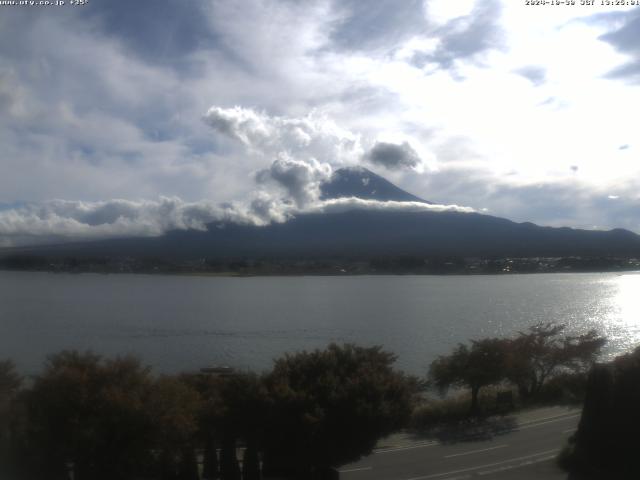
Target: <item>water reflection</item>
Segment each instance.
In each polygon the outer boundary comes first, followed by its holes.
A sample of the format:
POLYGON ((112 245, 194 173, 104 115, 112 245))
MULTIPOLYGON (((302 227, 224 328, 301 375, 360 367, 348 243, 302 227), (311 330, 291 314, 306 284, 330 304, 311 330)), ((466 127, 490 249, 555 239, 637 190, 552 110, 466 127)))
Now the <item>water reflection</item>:
POLYGON ((512 336, 541 321, 567 324, 567 334, 578 335, 594 328, 608 339, 602 361, 629 350, 640 343, 640 274, 566 274, 443 276, 303 277, 269 277, 229 278, 127 275, 82 275, 23 272, 0 272, 0 357, 11 357, 25 373, 37 373, 46 355, 66 348, 91 349, 105 355, 135 354, 159 371, 175 372, 217 363, 258 370, 270 367, 272 360, 286 352, 325 347, 329 342, 354 342, 364 345, 381 345, 398 355, 398 367, 422 376, 435 356, 449 352, 459 342, 481 337, 512 336))
POLYGON ((607 350, 611 352, 611 356, 622 351, 627 351, 632 349, 640 343, 640 274, 635 273, 621 275, 609 280, 614 290, 613 294, 608 300, 608 310, 604 324, 605 334, 609 339, 610 346, 607 350))

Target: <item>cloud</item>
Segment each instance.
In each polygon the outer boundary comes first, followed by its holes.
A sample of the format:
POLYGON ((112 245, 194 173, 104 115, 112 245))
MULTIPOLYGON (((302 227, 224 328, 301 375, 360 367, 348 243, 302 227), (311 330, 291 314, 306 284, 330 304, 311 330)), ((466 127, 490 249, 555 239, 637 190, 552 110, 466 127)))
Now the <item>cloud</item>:
POLYGON ((481 2, 477 2, 470 14, 453 18, 441 26, 434 29, 428 36, 436 40, 435 48, 425 51, 417 51, 412 60, 413 64, 421 68, 427 67, 431 64, 446 70, 455 70, 456 65, 461 61, 473 60, 491 50, 502 48, 504 40, 502 28, 499 23, 502 8, 502 4, 497 0, 488 0, 481 2))
POLYGON ((170 0, 138 0, 133 4, 125 0, 111 0, 107 2, 94 2, 90 8, 76 9, 80 22, 87 23, 107 37, 127 45, 129 51, 145 61, 160 64, 168 63, 184 69, 185 63, 179 60, 204 45, 216 46, 217 37, 211 29, 206 14, 207 2, 202 0, 191 0, 188 8, 170 0))
POLYGON ((630 11, 611 19, 616 28, 600 36, 600 40, 609 43, 620 52, 629 56, 630 60, 608 72, 607 76, 611 78, 618 78, 625 79, 633 83, 640 83, 640 40, 638 37, 638 32, 640 28, 640 9, 636 8, 630 11))
POLYGON ((263 226, 270 223, 287 221, 294 216, 302 214, 335 213, 357 209, 385 211, 453 211, 469 213, 474 209, 452 205, 430 205, 418 202, 382 202, 352 198, 318 201, 302 206, 278 201, 269 196, 259 195, 248 204, 227 204, 215 205, 207 201, 187 202, 175 197, 163 197, 154 201, 147 200, 143 201, 113 200, 101 202, 87 202, 54 200, 42 203, 21 205, 0 210, 0 245, 5 247, 43 243, 130 237, 156 237, 173 230, 194 230, 205 231, 211 223, 223 222, 263 226))
POLYGON ((403 211, 416 212, 448 212, 471 213, 475 212, 474 208, 455 205, 456 204, 449 205, 429 204, 422 202, 376 201, 351 197, 349 198, 341 198, 322 201, 306 210, 307 213, 339 213, 354 210, 390 211, 395 212, 403 211))
MULTIPOLYGON (((329 179, 334 167, 357 164, 363 152, 359 136, 339 127, 328 118, 314 113, 298 118, 273 116, 247 108, 222 108, 214 105, 205 113, 204 120, 218 135, 234 141, 241 146, 246 154, 255 156, 263 162, 271 162, 269 167, 259 169, 255 176, 258 185, 267 189, 273 185, 286 194, 283 201, 293 201, 297 207, 301 208, 318 200, 320 193, 320 184, 329 179)), ((263 197, 268 193, 263 191, 263 197)))
MULTIPOLYGON (((398 147, 406 140, 430 170, 422 176, 410 154, 391 156, 386 175, 400 186, 433 200, 489 208, 495 214, 545 223, 590 224, 634 226, 631 208, 618 215, 597 199, 638 173, 627 152, 614 149, 633 139, 633 114, 639 104, 640 48, 636 33, 640 9, 586 16, 594 9, 567 9, 552 15, 538 15, 508 0, 423 0, 363 2, 359 0, 195 0, 186 8, 176 8, 176 0, 141 0, 130 6, 126 0, 112 0, 81 9, 4 9, 0 18, 0 197, 0 211, 34 219, 33 230, 46 219, 17 202, 50 207, 51 198, 66 198, 88 205, 109 204, 88 215, 57 213, 72 232, 159 232, 168 228, 153 220, 137 230, 134 224, 148 216, 131 216, 113 197, 139 204, 156 204, 161 196, 204 207, 212 216, 254 222, 284 221, 297 212, 318 205, 317 185, 328 172, 344 166, 383 165, 365 159, 382 139, 398 147), (546 202, 538 213, 529 205, 542 190, 574 207, 557 212, 546 202), (602 119, 616 119, 616 127, 585 136, 602 119), (470 178, 456 178, 449 165, 483 167, 464 171, 470 178), (579 176, 568 168, 579 159, 579 176), (560 196, 563 187, 576 198, 560 196), (449 155, 438 147, 449 142, 449 155), (468 146, 461 145, 459 138, 469 138, 468 146), (575 55, 586 48, 590 55, 575 55)), ((635 192, 623 189, 616 208, 633 205, 635 192)))
POLYGON ((287 196, 293 200, 297 206, 301 208, 314 202, 320 197, 320 185, 331 177, 332 170, 330 165, 326 163, 320 163, 314 160, 309 163, 284 156, 275 160, 269 168, 259 171, 256 176, 256 180, 261 184, 272 182, 281 187, 286 192, 287 196))
POLYGON ((204 121, 216 131, 221 134, 240 141, 246 146, 252 148, 259 147, 270 140, 271 128, 267 125, 268 117, 255 112, 251 109, 247 109, 236 106, 235 108, 226 109, 216 106, 212 106, 204 116, 204 121))
POLYGON ((359 0, 348 0, 346 1, 334 1, 334 7, 338 13, 338 18, 335 22, 331 35, 331 39, 335 48, 351 50, 383 49, 390 50, 401 40, 426 32, 427 22, 425 17, 424 4, 423 0, 407 0, 400 2, 393 0, 379 0, 375 2, 363 2, 359 0))
POLYGON ((362 153, 360 136, 340 127, 326 116, 314 112, 302 117, 294 117, 274 116, 248 108, 239 107, 227 108, 212 106, 204 116, 204 122, 220 135, 239 142, 251 154, 259 156, 263 159, 284 155, 300 160, 315 160, 322 163, 329 163, 338 165, 355 164, 362 153))
POLYGON ((379 142, 365 155, 365 159, 373 164, 382 166, 390 170, 409 169, 416 169, 423 163, 415 150, 411 146, 407 141, 399 144, 379 142))
POLYGON ((640 230, 640 221, 637 214, 640 204, 640 182, 634 179, 628 179, 596 185, 569 173, 564 178, 531 180, 515 175, 497 174, 484 167, 442 167, 423 176, 417 176, 412 180, 410 189, 417 192, 429 191, 429 198, 441 204, 455 203, 472 207, 477 211, 519 222, 531 222, 544 226, 593 229, 595 225, 599 229, 624 228, 637 232, 640 230), (609 197, 613 191, 617 198, 613 202, 609 197))
POLYGON ((546 69, 542 67, 538 66, 526 66, 515 70, 515 73, 519 74, 531 82, 535 86, 539 86, 545 83, 546 79, 546 69))
POLYGON ((206 228, 206 224, 216 219, 224 218, 225 214, 224 210, 209 203, 188 203, 176 198, 163 197, 156 201, 143 201, 113 200, 101 202, 87 202, 54 200, 37 204, 33 203, 6 210, 0 211, 0 236, 11 237, 43 236, 52 238, 85 239, 106 238, 128 236, 156 236, 173 229, 191 229, 202 230, 206 228))

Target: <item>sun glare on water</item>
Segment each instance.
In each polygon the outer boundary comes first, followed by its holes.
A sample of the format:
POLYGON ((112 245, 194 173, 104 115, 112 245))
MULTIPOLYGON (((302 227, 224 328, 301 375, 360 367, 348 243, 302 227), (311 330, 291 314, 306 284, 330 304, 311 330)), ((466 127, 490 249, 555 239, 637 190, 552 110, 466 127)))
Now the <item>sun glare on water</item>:
POLYGON ((631 350, 640 344, 640 274, 634 273, 621 275, 612 280, 617 290, 611 299, 610 312, 607 319, 608 326, 613 331, 606 333, 611 343, 615 343, 616 350, 631 350))

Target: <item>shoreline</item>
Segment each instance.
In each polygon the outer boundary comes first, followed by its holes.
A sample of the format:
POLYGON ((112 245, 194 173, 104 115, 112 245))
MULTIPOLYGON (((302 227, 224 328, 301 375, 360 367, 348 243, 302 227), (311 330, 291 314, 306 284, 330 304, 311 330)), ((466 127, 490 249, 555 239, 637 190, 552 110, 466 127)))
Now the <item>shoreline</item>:
POLYGON ((236 278, 299 277, 377 277, 402 277, 406 276, 425 277, 473 277, 496 276, 563 274, 621 274, 640 273, 640 269, 636 268, 620 270, 556 270, 525 272, 512 271, 508 272, 452 272, 448 273, 422 272, 343 272, 339 273, 321 272, 279 272, 267 273, 233 272, 168 271, 161 270, 153 271, 116 271, 82 270, 13 269, 0 267, 0 272, 46 273, 53 274, 67 274, 78 275, 83 274, 106 275, 132 275, 165 276, 236 278))

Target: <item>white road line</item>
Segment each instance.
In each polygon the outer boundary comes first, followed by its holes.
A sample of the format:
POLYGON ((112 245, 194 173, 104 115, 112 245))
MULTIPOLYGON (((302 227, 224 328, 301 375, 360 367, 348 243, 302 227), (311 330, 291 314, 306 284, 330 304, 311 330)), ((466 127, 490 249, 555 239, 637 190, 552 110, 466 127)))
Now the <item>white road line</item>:
POLYGON ((574 412, 572 413, 566 413, 535 419, 530 420, 520 423, 520 425, 526 425, 543 421, 557 419, 557 422, 566 418, 573 418, 580 415, 582 412, 574 412))
POLYGON ((575 427, 573 428, 567 429, 562 431, 561 433, 565 434, 573 432, 577 430, 577 428, 575 427))
POLYGON ((368 466, 370 467, 362 467, 349 469, 339 470, 338 469, 339 473, 347 473, 361 471, 365 471, 372 470, 372 467, 368 466))
POLYGON ((506 444, 502 444, 504 445, 500 445, 483 449, 480 449, 469 451, 462 453, 447 455, 443 457, 445 458, 451 458, 456 457, 473 454, 497 449, 507 447, 508 445, 506 444))
POLYGON ((514 429, 516 430, 520 430, 537 427, 538 426, 556 422, 567 419, 572 419, 580 416, 580 414, 577 414, 572 416, 560 418, 561 419, 552 420, 541 422, 530 424, 526 424, 523 426, 519 426, 514 429))
POLYGON ((555 455, 551 455, 522 462, 515 465, 511 465, 497 468, 491 470, 487 470, 478 472, 478 475, 482 476, 497 473, 503 471, 509 470, 547 461, 554 459, 557 456, 555 455))
POLYGON ((413 477, 406 480, 423 480, 457 474, 481 469, 495 466, 503 464, 525 460, 544 455, 548 455, 551 453, 556 453, 558 449, 554 449, 520 457, 510 459, 498 462, 476 466, 458 470, 423 476, 413 477))
MULTIPOLYGON (((547 417, 518 424, 512 431, 516 431, 535 427, 546 424, 575 418, 581 415, 579 413, 575 413, 573 414, 563 414, 547 417)), ((402 451, 420 448, 430 447, 440 445, 440 442, 436 441, 426 442, 404 447, 391 447, 374 450, 372 454, 386 453, 390 453, 398 451, 402 451)))

